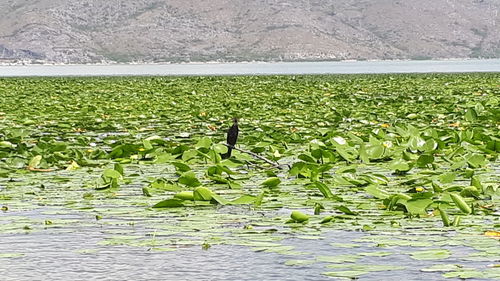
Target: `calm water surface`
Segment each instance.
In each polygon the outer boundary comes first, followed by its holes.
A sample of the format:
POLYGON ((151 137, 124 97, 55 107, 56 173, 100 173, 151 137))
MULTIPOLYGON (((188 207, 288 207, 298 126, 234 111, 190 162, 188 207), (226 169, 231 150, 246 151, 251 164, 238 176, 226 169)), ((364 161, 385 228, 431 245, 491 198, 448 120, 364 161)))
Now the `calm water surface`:
MULTIPOLYGON (((226 245, 216 245, 207 250, 203 250, 199 247, 188 247, 169 252, 150 251, 146 248, 138 248, 122 246, 107 247, 95 245, 103 238, 102 230, 83 228, 73 230, 37 232, 29 235, 0 235, 0 250, 20 250, 26 254, 17 258, 1 259, 0 266, 1 280, 7 281, 60 280, 86 281, 97 280, 177 280, 181 281, 196 280, 204 281, 209 280, 303 280, 334 280, 320 273, 335 270, 327 268, 328 263, 321 262, 302 266, 286 266, 285 261, 292 259, 312 259, 316 254, 325 256, 373 252, 377 249, 365 247, 351 248, 333 248, 329 243, 350 243, 352 239, 362 237, 363 233, 336 231, 326 232, 322 240, 288 239, 282 244, 293 246, 299 251, 310 252, 315 255, 286 256, 274 253, 255 252, 246 247, 226 245), (85 249, 92 250, 85 253, 85 249)), ((402 280, 444 280, 440 272, 419 272, 420 268, 442 263, 465 264, 459 258, 445 261, 419 261, 411 259, 406 253, 418 250, 410 247, 391 247, 380 249, 393 253, 389 256, 376 258, 366 257, 357 262, 362 264, 406 266, 404 270, 374 272, 360 276, 358 280, 393 280, 396 276, 402 280)), ((454 247, 453 253, 464 255, 472 250, 454 247)), ((470 262, 466 265, 486 268, 487 262, 470 262)))
POLYGON ((490 60, 457 60, 435 61, 355 61, 333 62, 293 62, 271 63, 222 63, 178 64, 142 64, 104 65, 54 65, 0 66, 0 77, 25 76, 114 76, 137 75, 262 75, 285 74, 350 74, 373 73, 415 73, 438 72, 450 73, 457 72, 500 72, 500 59, 492 59, 490 60))

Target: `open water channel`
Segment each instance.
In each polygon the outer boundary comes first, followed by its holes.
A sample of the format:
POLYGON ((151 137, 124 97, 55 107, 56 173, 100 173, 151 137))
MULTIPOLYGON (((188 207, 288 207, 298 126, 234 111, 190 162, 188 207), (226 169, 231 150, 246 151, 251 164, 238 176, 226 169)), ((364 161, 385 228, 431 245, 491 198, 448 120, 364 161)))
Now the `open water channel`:
POLYGON ((127 64, 105 65, 28 65, 0 66, 0 77, 25 76, 94 76, 153 75, 281 75, 304 74, 352 74, 375 73, 419 73, 440 72, 444 73, 463 72, 500 72, 500 59, 489 59, 487 60, 453 60, 431 61, 353 61, 331 62, 292 62, 270 63, 200 63, 178 64, 127 64))

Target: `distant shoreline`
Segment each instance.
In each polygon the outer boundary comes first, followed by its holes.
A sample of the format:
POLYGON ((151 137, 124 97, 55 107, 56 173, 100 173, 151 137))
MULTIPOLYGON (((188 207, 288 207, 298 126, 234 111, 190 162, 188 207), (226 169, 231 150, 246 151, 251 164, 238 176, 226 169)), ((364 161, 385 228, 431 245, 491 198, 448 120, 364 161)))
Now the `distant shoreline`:
POLYGON ((291 63, 321 63, 325 62, 330 63, 363 62, 407 62, 440 61, 481 61, 500 60, 500 58, 437 58, 435 59, 416 60, 414 59, 376 59, 358 60, 354 59, 342 60, 308 60, 286 61, 203 61, 181 62, 129 62, 125 63, 121 62, 117 62, 87 63, 60 63, 42 62, 38 63, 22 62, 18 62, 10 63, 0 62, 0 66, 110 66, 117 65, 121 66, 126 65, 185 65, 228 64, 268 64, 291 63))

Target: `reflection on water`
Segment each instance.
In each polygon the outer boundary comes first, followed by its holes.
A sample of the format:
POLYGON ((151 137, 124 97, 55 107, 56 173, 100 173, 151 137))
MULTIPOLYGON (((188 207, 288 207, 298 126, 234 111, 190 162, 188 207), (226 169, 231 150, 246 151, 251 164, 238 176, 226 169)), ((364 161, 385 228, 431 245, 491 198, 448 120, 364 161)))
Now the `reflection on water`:
POLYGON ((391 73, 460 72, 500 72, 500 59, 491 59, 489 60, 457 60, 435 61, 356 61, 334 62, 293 62, 271 63, 224 63, 158 64, 142 65, 138 64, 126 65, 53 65, 7 66, 0 66, 0 77, 25 76, 94 76, 117 75, 237 75, 302 74, 345 74, 368 73, 391 73))

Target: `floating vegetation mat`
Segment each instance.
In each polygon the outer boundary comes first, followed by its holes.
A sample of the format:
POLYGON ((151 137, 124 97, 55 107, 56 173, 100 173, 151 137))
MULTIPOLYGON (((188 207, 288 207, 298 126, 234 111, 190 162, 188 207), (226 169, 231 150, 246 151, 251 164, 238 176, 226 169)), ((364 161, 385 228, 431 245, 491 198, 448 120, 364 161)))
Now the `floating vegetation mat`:
MULTIPOLYGON (((499 163, 500 139, 500 73, 477 74, 197 77, 57 78, 0 78, 0 265, 0 270, 28 260, 37 246, 24 247, 17 242, 32 237, 52 241, 79 233, 71 252, 77 257, 122 250, 163 255, 170 253, 197 250, 206 253, 230 246, 253 251, 256 259, 262 254, 277 256, 281 266, 314 274, 311 280, 335 278, 382 278, 407 274, 437 274, 438 278, 500 279, 499 163), (225 136, 234 116, 239 118, 239 138, 231 158, 221 159, 227 151, 225 136), (306 249, 300 245, 316 245, 306 249)), ((273 276, 260 276, 268 281, 273 276)))

